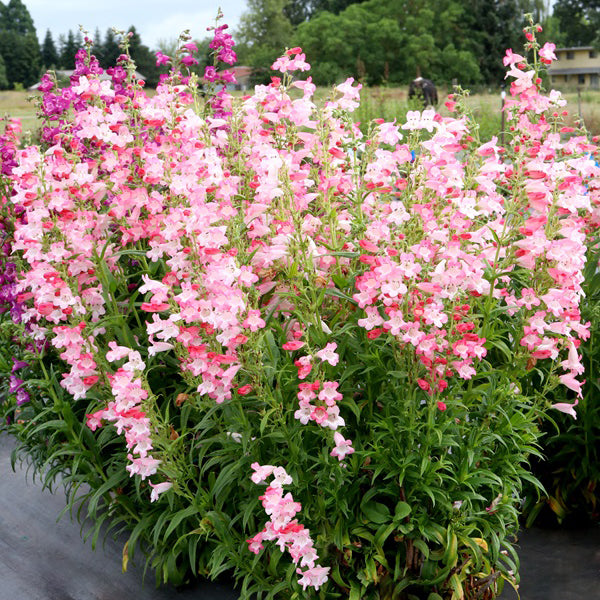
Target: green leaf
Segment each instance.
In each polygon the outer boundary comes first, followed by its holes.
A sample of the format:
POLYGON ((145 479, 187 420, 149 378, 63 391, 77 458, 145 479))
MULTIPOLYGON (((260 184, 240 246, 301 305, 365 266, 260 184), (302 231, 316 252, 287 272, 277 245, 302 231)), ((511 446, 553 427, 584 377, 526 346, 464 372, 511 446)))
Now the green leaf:
POLYGON ((342 292, 336 288, 325 288, 324 290, 325 294, 339 298, 344 300, 354 305, 358 305, 356 301, 350 296, 342 292))
POLYGON ((184 519, 190 517, 198 512, 196 505, 191 505, 186 508, 179 511, 172 517, 163 537, 166 541, 170 535, 184 519))
POLYGON ((367 518, 370 522, 378 524, 386 523, 390 521, 390 512, 389 508, 385 505, 381 503, 377 502, 370 502, 361 506, 361 508, 363 513, 367 518))
POLYGON ((394 521, 400 521, 410 514, 411 510, 411 507, 407 502, 399 501, 396 506, 394 516, 394 521))
POLYGON ((88 506, 88 514, 95 518, 96 513, 99 501, 102 499, 109 500, 108 493, 123 484, 123 482, 130 478, 124 468, 116 471, 97 489, 91 497, 88 506))
POLYGON ((430 549, 429 547, 424 540, 418 538, 413 540, 413 545, 421 552, 423 556, 426 560, 429 559, 430 553, 430 549))
POLYGON ((350 591, 349 600, 362 600, 363 596, 363 592, 365 588, 357 582, 352 582, 350 591))

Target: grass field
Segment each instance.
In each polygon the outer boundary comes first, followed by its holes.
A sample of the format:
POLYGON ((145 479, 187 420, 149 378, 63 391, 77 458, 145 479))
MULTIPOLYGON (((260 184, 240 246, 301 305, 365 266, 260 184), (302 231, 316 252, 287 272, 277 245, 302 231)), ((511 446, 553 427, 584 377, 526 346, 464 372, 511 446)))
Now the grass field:
MULTIPOLYGON (((407 98, 407 88, 390 87, 388 88, 366 88, 361 94, 361 105, 355 114, 357 120, 364 123, 376 118, 382 118, 390 121, 395 118, 401 123, 410 107, 407 98)), ((495 94, 474 94, 468 97, 467 102, 480 126, 480 136, 482 140, 488 140, 494 135, 499 136, 501 128, 501 104, 500 93, 495 94)), ((0 116, 18 117, 22 120, 23 132, 34 132, 39 126, 39 121, 36 116, 36 105, 31 100, 35 95, 25 91, 0 91, 0 116)), ((575 92, 565 93, 571 121, 579 115, 579 110, 589 132, 593 135, 600 135, 600 91, 584 91, 579 95, 575 92)), ((443 116, 449 114, 444 106, 445 90, 441 91, 438 109, 443 116)), ((328 90, 322 89, 317 92, 318 99, 328 97, 328 90)))
MULTIPOLYGON (((407 89, 399 88, 370 88, 362 95, 362 104, 357 113, 357 121, 368 121, 374 118, 383 118, 387 120, 397 119, 402 122, 408 109, 407 89)), ((501 126, 501 112, 502 100, 499 92, 495 94, 487 93, 473 94, 467 97, 467 104, 480 127, 480 135, 482 140, 489 140, 493 135, 500 136, 501 126)), ((574 91, 563 93, 567 103, 566 109, 570 113, 566 120, 570 124, 574 124, 581 116, 590 135, 600 135, 600 91, 584 91, 579 95, 574 91)), ((443 116, 450 115, 444 104, 447 92, 443 89, 440 94, 440 101, 437 109, 443 116)))
POLYGON ((35 131, 39 125, 39 121, 36 115, 37 110, 35 104, 27 99, 33 95, 29 92, 25 91, 0 91, 0 117, 17 117, 21 119, 23 131, 35 131))

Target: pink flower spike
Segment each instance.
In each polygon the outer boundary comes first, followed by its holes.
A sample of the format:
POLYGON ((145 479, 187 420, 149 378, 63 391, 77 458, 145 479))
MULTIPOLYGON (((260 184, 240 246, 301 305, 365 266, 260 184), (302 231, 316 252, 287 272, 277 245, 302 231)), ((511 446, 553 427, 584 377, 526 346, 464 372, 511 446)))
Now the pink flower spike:
POLYGON ((296 573, 303 576, 298 581, 305 591, 307 587, 313 587, 317 591, 328 579, 328 575, 331 567, 324 567, 317 565, 311 568, 310 568, 303 572, 299 568, 296 573))
POLYGON ((100 410, 96 412, 91 414, 86 414, 87 426, 93 431, 102 426, 102 420, 104 416, 105 410, 100 410))
POLYGON ((504 66, 507 66, 524 61, 524 57, 518 54, 512 52, 512 49, 507 49, 505 57, 503 58, 503 62, 504 66))
POLYGON ((183 65, 189 66, 199 64, 198 60, 192 56, 188 55, 181 57, 181 61, 183 65))
POLYGON ((295 351, 301 348, 305 345, 305 342, 294 340, 292 341, 286 342, 286 343, 282 345, 282 350, 283 349, 287 351, 295 351))
POLYGON ((170 57, 166 55, 159 51, 160 52, 156 52, 156 66, 160 66, 166 64, 170 61, 170 57))
POLYGON ((106 359, 110 362, 117 361, 127 356, 130 352, 130 348, 125 347, 117 345, 116 341, 109 341, 108 345, 110 349, 106 354, 106 359))
POLYGON ((273 476, 274 478, 270 484, 271 487, 281 487, 284 485, 291 485, 293 482, 292 477, 288 475, 286 471, 283 467, 278 466, 273 469, 273 476))
POLYGON ((248 547, 249 551, 255 554, 259 554, 259 553, 264 547, 262 543, 262 532, 251 538, 246 540, 248 547))
POLYGON ((141 310, 148 312, 162 312, 169 309, 170 305, 164 302, 162 303, 152 303, 154 302, 149 303, 145 302, 141 304, 141 310))
POLYGON ((129 453, 127 456, 131 464, 127 465, 126 470, 130 473, 130 477, 136 474, 140 476, 142 480, 156 473, 159 465, 161 461, 150 456, 135 458, 129 453))

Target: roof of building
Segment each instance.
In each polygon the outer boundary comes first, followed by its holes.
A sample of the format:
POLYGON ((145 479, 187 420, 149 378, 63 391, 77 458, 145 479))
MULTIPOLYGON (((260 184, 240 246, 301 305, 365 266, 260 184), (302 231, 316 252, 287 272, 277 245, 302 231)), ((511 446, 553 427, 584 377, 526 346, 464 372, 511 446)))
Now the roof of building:
POLYGON ((249 76, 252 74, 253 68, 249 66, 238 65, 233 67, 229 70, 231 70, 236 74, 234 75, 242 77, 245 76, 249 76))
POLYGON ((566 68, 549 68, 547 72, 551 75, 568 75, 591 74, 600 74, 600 66, 590 66, 588 67, 566 68))
POLYGON ((587 51, 597 49, 593 46, 577 46, 575 47, 565 47, 555 48, 555 52, 558 51, 568 51, 583 50, 587 50, 587 51))

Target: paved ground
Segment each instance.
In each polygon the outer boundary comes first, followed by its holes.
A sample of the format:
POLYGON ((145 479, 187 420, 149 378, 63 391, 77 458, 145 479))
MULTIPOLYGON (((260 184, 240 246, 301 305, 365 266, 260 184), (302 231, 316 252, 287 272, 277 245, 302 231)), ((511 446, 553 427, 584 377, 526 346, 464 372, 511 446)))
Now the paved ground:
MULTIPOLYGON (((127 573, 121 574, 121 545, 107 538, 105 548, 99 547, 93 552, 90 544, 83 543, 79 534, 79 526, 66 517, 57 522, 57 517, 65 505, 61 490, 54 494, 43 490, 22 470, 12 471, 10 464, 11 439, 0 435, 0 600, 237 600, 237 595, 231 585, 206 582, 182 591, 169 587, 155 588, 152 574, 142 583, 142 568, 130 565, 127 573)), ((522 569, 521 600, 600 600, 600 528, 572 532, 540 530, 525 531, 520 540, 522 569)), ((502 600, 516 600, 516 594, 509 590, 502 595, 502 600)))
POLYGON ((22 468, 13 473, 10 463, 12 439, 0 434, 0 600, 235 600, 239 598, 231 586, 207 582, 182 591, 169 587, 156 588, 153 573, 148 574, 146 582, 142 580, 143 566, 129 565, 127 573, 121 574, 121 559, 122 545, 108 538, 103 549, 100 543, 95 551, 81 539, 78 524, 65 516, 57 522, 57 518, 64 506, 64 496, 59 488, 55 494, 43 489, 22 468))
MULTIPOLYGON (((563 530, 533 529, 524 531, 519 539, 521 568, 520 600, 600 600, 600 527, 586 529, 572 530, 563 530)), ((513 590, 505 590, 501 600, 517 600, 517 595, 513 590)))

